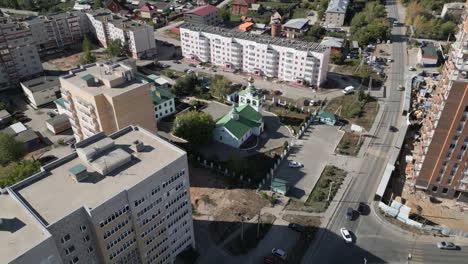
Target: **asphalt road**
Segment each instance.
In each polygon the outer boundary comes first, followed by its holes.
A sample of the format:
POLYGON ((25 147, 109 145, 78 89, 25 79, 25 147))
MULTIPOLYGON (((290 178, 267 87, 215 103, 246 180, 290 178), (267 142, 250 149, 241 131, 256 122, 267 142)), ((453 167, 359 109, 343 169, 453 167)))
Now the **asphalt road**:
MULTIPOLYGON (((395 90, 399 84, 403 84, 406 71, 406 46, 401 34, 402 30, 397 27, 392 30, 393 38, 393 49, 392 56, 394 60, 390 80, 384 101, 383 115, 365 156, 360 171, 351 175, 354 177, 348 191, 338 205, 337 209, 328 226, 328 232, 324 232, 316 247, 310 248, 304 257, 302 263, 465 263, 468 256, 468 249, 457 251, 443 251, 436 248, 434 239, 429 239, 401 233, 376 217, 376 212, 372 211, 367 215, 360 216, 353 221, 346 220, 345 216, 348 206, 356 209, 359 202, 371 202, 381 178, 391 150, 397 137, 397 133, 393 133, 388 130, 389 125, 396 125, 403 120, 401 116, 402 92, 395 90), (339 232, 341 227, 345 227, 352 232, 354 240, 353 244, 345 244, 339 232), (409 262, 407 258, 411 252, 412 258, 409 262)), ((387 1, 388 12, 390 17, 398 17, 397 7, 395 1, 387 1)))

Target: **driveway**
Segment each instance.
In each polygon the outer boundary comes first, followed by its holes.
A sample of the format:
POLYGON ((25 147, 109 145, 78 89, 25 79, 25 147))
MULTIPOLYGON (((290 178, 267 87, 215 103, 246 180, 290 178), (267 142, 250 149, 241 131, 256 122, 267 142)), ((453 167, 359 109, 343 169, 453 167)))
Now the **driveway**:
POLYGON ((288 195, 305 201, 317 182, 324 167, 333 161, 334 151, 342 136, 342 132, 338 131, 338 127, 321 124, 316 124, 309 127, 301 140, 297 140, 287 160, 281 163, 274 177, 279 178, 287 181, 291 183, 292 187, 288 195), (293 160, 301 162, 305 166, 302 168, 289 168, 288 163, 293 160))

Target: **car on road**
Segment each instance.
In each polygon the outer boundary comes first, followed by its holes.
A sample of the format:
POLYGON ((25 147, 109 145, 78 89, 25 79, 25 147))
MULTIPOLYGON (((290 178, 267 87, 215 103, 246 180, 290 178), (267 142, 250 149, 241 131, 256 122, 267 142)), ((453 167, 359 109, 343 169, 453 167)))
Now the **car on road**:
POLYGON ((192 63, 187 66, 191 67, 196 67, 196 65, 192 63))
POLYGON ((271 252, 273 256, 276 256, 284 260, 286 260, 287 256, 287 252, 281 249, 277 248, 273 248, 271 252))
POLYGON ((295 231, 300 232, 304 232, 305 230, 306 229, 302 226, 298 224, 294 223, 290 223, 288 226, 288 228, 289 228, 295 231))
POLYGON ((358 206, 357 210, 359 213, 360 214, 364 214, 366 210, 367 205, 365 203, 361 202, 360 202, 358 206))
POLYGON ((280 95, 283 93, 279 90, 274 90, 273 93, 275 95, 280 95))
POLYGON ((165 69, 165 68, 169 68, 171 66, 167 64, 160 64, 161 67, 165 69))
POLYGON ((389 127, 389 131, 393 132, 397 132, 399 130, 394 126, 390 125, 389 127))
POLYGON ((292 168, 299 168, 303 167, 303 164, 299 162, 295 161, 290 161, 289 163, 289 167, 292 168))
POLYGON ((353 220, 354 212, 353 208, 349 207, 348 206, 346 213, 346 219, 351 221, 353 220))
POLYGON ((177 60, 173 60, 173 63, 177 64, 181 64, 181 61, 177 60))
POLYGON ((201 65, 197 65, 196 68, 203 69, 205 69, 205 67, 201 65))
POLYGON ((411 71, 416 71, 416 68, 412 67, 409 67, 408 70, 411 71))
POLYGON ((351 243, 353 242, 352 237, 349 231, 345 228, 341 228, 340 231, 340 232, 342 236, 345 241, 345 243, 351 243))
POLYGON ((450 242, 448 242, 442 241, 444 242, 439 242, 437 243, 437 247, 440 249, 450 250, 454 250, 458 248, 457 247, 454 243, 450 242))
POLYGON ((389 58, 387 60, 388 64, 389 63, 393 62, 393 59, 389 58))
POLYGON ((399 85, 397 89, 397 90, 401 91, 405 90, 404 86, 403 85, 399 85))

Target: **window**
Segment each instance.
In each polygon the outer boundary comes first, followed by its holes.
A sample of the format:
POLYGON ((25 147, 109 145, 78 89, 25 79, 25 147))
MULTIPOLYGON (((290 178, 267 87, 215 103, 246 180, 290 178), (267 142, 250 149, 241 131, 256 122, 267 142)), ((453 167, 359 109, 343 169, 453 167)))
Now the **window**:
POLYGON ((447 194, 448 192, 448 188, 443 188, 442 192, 443 194, 447 194))
POLYGON ((84 225, 83 225, 81 226, 80 227, 80 231, 83 232, 88 228, 84 225))
POLYGON ((85 235, 83 238, 83 241, 86 242, 90 240, 90 239, 89 235, 85 235))
POLYGON ((438 188, 438 186, 433 186, 432 188, 432 192, 437 192, 438 188))
POLYGON ((79 260, 78 257, 74 256, 76 257, 73 257, 72 261, 71 259, 69 263, 72 264, 78 263, 79 260))
POLYGON ((74 251, 75 251, 75 247, 73 245, 71 246, 65 250, 66 255, 68 255, 74 251))
POLYGON ((71 238, 69 234, 66 234, 65 236, 61 238, 61 243, 64 243, 70 240, 71 238))

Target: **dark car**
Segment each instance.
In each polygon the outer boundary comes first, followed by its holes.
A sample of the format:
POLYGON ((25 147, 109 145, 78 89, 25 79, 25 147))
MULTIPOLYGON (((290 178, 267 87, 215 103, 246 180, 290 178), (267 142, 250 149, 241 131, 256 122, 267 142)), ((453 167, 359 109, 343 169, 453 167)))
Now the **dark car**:
POLYGON ((181 64, 182 63, 178 60, 174 60, 173 63, 177 64, 181 64))
POLYGON ((348 209, 347 207, 346 215, 346 219, 352 221, 353 219, 354 214, 354 210, 350 207, 348 209))
POLYGON ((53 112, 47 112, 47 115, 51 118, 55 117, 57 115, 53 112))
POLYGON ((360 202, 358 206, 357 210, 361 215, 365 213, 367 206, 365 203, 361 202, 360 202))
POLYGON ((187 66, 191 67, 196 67, 196 65, 192 63, 187 66))
POLYGON ((389 131, 393 132, 397 132, 399 130, 394 126, 389 126, 389 131))
POLYGON ((59 159, 55 156, 51 155, 46 155, 48 156, 44 156, 38 159, 39 163, 40 162, 42 166, 53 161, 59 159))
POLYGON ((300 232, 304 232, 305 228, 302 226, 298 224, 292 223, 291 222, 288 226, 288 228, 289 228, 295 231, 300 232))
POLYGON ((17 119, 17 120, 24 123, 31 121, 32 119, 26 116, 23 116, 17 119))

